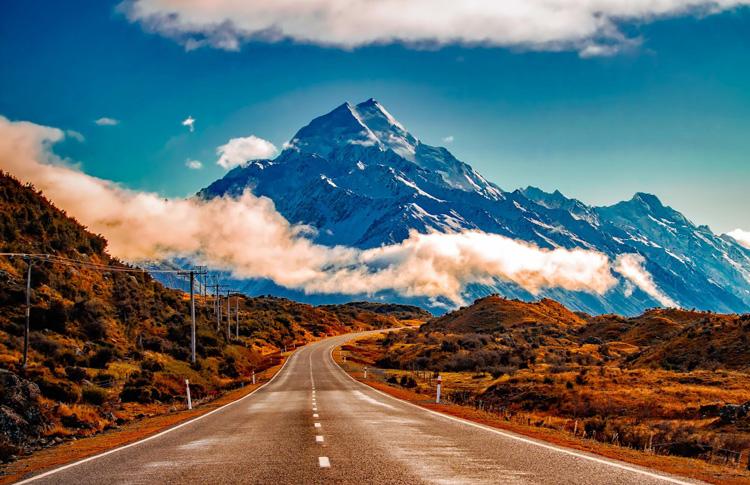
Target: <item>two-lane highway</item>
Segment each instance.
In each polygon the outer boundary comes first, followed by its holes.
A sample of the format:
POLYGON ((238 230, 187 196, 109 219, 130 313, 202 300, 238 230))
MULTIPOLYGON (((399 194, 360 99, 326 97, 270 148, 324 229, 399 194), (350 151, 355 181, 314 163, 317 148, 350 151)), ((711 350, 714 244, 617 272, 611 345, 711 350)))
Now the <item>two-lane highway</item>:
POLYGON ((351 379, 331 359, 331 350, 354 336, 348 335, 328 339, 299 349, 271 382, 251 395, 203 417, 141 442, 32 478, 39 483, 87 484, 92 483, 357 483, 507 483, 634 484, 695 483, 622 463, 562 448, 436 414, 385 395, 351 379))

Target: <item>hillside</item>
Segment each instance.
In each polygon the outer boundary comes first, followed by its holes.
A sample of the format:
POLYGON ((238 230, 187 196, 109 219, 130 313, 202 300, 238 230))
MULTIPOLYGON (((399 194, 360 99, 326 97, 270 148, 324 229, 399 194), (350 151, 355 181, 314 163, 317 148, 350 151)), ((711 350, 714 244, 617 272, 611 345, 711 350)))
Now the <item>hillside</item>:
POLYGON ((559 303, 546 298, 539 301, 530 303, 504 298, 496 295, 492 295, 475 301, 472 305, 447 314, 431 321, 423 327, 423 331, 439 330, 458 333, 492 333, 501 329, 507 330, 529 324, 543 324, 567 329, 580 326, 585 324, 585 320, 559 303))
POLYGON ((228 340, 224 326, 217 332, 212 298, 197 297, 196 310, 197 330, 196 365, 189 365, 190 329, 189 297, 182 292, 167 288, 143 272, 120 272, 130 267, 107 254, 105 239, 93 234, 52 205, 42 194, 5 174, 0 175, 0 253, 45 253, 87 263, 83 266, 59 260, 35 260, 32 269, 29 366, 25 373, 20 367, 25 311, 26 262, 18 257, 0 257, 0 460, 65 439, 92 434, 145 415, 164 412, 184 402, 184 379, 189 377, 194 400, 211 399, 249 379, 250 373, 272 366, 279 360, 279 349, 286 345, 299 345, 321 337, 357 330, 398 326, 403 315, 413 319, 426 315, 418 308, 397 307, 392 314, 388 306, 373 304, 322 308, 274 297, 249 298, 232 294, 232 310, 239 298, 239 339, 228 340), (106 265, 116 269, 96 270, 92 265, 106 265))
POLYGON ((417 330, 407 330, 362 343, 354 354, 365 366, 374 364, 389 371, 383 374, 388 383, 434 392, 434 375, 441 372, 448 401, 490 410, 509 420, 558 429, 602 441, 640 449, 653 447, 655 452, 714 460, 719 456, 734 463, 750 446, 750 347, 750 316, 670 309, 651 309, 636 317, 612 315, 593 316, 572 312, 550 300, 528 303, 493 296, 477 300, 474 304, 429 321, 417 330))

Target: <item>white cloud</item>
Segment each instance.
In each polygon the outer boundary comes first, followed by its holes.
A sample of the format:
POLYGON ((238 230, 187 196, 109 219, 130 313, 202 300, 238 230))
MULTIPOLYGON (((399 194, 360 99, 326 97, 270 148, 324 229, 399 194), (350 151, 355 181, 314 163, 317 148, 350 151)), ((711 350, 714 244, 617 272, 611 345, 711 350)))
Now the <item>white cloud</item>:
POLYGON ((253 135, 245 137, 232 138, 225 144, 218 147, 216 151, 219 156, 217 164, 228 170, 245 162, 250 160, 265 159, 275 156, 278 151, 276 147, 270 142, 253 135))
POLYGON ((449 144, 454 142, 454 136, 452 135, 448 135, 442 139, 443 143, 449 144))
MULTIPOLYGON (((619 255, 615 260, 614 270, 626 278, 633 285, 637 287, 666 307, 678 307, 678 304, 658 288, 653 279, 652 275, 645 270, 645 259, 642 255, 629 253, 619 255)), ((626 287, 626 292, 632 293, 632 287, 626 287)))
POLYGON ((736 229, 726 234, 735 239, 738 243, 747 248, 750 249, 750 231, 745 231, 741 229, 736 229))
POLYGON ((196 120, 191 116, 187 116, 189 117, 187 118, 181 122, 182 125, 188 127, 190 132, 194 132, 194 125, 196 120))
POLYGON ((108 117, 102 117, 94 121, 95 124, 101 126, 114 126, 119 125, 120 121, 116 119, 108 117))
MULTIPOLYGON (((490 283, 499 278, 512 281, 531 292, 551 287, 602 294, 617 283, 606 254, 580 249, 541 249, 534 245, 502 236, 475 231, 452 234, 412 232, 402 243, 366 250, 340 246, 332 247, 319 245, 308 239, 309 228, 291 224, 276 211, 272 200, 247 192, 236 198, 197 199, 165 198, 158 194, 129 190, 113 182, 89 176, 55 155, 49 148, 65 136, 61 130, 25 122, 11 122, 0 115, 0 167, 24 181, 31 182, 56 204, 89 228, 107 237, 112 254, 133 262, 172 257, 186 257, 216 269, 231 271, 237 277, 267 278, 282 286, 301 289, 309 293, 373 294, 381 290, 394 290, 406 295, 448 298, 456 303, 462 303, 461 292, 470 283, 490 283)), ((640 280, 647 283, 651 275, 647 275, 640 280)))
POLYGON ((194 170, 198 170, 202 169, 203 165, 201 161, 197 160, 189 159, 185 161, 185 166, 190 169, 194 170))
POLYGON ((189 50, 207 46, 228 50, 238 50, 242 42, 256 40, 272 42, 288 39, 304 43, 350 48, 373 44, 403 43, 413 46, 457 44, 519 47, 536 50, 576 49, 584 56, 610 55, 638 43, 639 39, 630 38, 623 32, 622 25, 631 22, 647 22, 661 18, 685 15, 707 15, 748 4, 748 0, 434 0, 286 0, 241 2, 236 0, 125 0, 119 7, 131 21, 141 23, 145 29, 178 40, 189 50))

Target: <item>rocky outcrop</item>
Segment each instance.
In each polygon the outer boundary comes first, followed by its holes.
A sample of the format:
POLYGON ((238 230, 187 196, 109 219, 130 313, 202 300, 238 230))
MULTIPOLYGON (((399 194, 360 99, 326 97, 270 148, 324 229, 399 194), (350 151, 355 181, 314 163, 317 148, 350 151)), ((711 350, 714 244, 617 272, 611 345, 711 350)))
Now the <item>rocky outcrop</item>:
POLYGON ((39 404, 40 390, 36 384, 9 371, 0 369, 0 461, 6 462, 11 460, 26 448, 39 440, 43 430, 43 418, 41 408, 39 404))

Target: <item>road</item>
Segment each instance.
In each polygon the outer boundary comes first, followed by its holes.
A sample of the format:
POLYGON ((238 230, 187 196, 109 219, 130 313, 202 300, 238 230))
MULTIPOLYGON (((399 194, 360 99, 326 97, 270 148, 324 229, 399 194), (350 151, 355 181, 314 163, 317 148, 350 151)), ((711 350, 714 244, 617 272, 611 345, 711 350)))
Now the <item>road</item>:
POLYGON ((503 483, 636 484, 695 483, 633 466, 562 448, 507 433, 494 431, 430 412, 380 393, 349 378, 330 357, 331 350, 353 336, 349 335, 324 340, 299 349, 270 383, 246 397, 199 419, 152 438, 81 463, 71 465, 33 479, 35 483, 75 484, 104 483, 142 484, 161 483, 272 483, 295 484, 330 483, 366 484, 371 483, 503 483))

